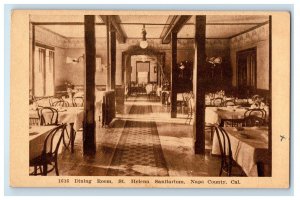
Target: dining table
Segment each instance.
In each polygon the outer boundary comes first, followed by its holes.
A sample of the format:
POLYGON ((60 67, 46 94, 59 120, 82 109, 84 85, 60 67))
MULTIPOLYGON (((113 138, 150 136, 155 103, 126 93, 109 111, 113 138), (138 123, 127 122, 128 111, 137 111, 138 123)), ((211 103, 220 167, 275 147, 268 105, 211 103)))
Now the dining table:
MULTIPOLYGON (((74 148, 75 132, 83 128, 84 112, 84 108, 82 107, 53 107, 57 109, 58 113, 58 124, 62 124, 64 123, 69 125, 70 127, 70 140, 71 150, 72 154, 74 152, 74 148)), ((31 109, 29 109, 29 117, 38 117, 38 114, 37 110, 31 109)), ((51 112, 45 112, 44 115, 44 117, 48 117, 50 118, 52 114, 51 112)))
MULTIPOLYGON (((261 171, 260 167, 263 165, 267 167, 270 162, 270 156, 268 148, 268 132, 269 134, 268 127, 244 127, 240 128, 232 127, 224 127, 224 129, 228 135, 231 145, 232 154, 232 158, 239 164, 247 176, 254 177, 260 176, 259 170, 261 171)), ((220 149, 218 139, 216 132, 215 132, 213 137, 212 146, 212 152, 211 150, 212 155, 220 155, 220 149)), ((222 137, 219 138, 223 141, 222 137)), ((225 145, 228 147, 228 143, 225 145)), ((227 152, 228 155, 228 148, 227 152)))
POLYGON ((228 106, 226 107, 206 107, 205 114, 205 122, 210 124, 214 124, 222 126, 224 126, 225 122, 230 122, 231 124, 236 123, 242 123, 244 119, 244 115, 248 108, 233 106, 228 106))
POLYGON ((49 132, 57 126, 30 126, 29 129, 29 159, 31 160, 39 156, 40 156, 44 146, 44 142, 49 132))

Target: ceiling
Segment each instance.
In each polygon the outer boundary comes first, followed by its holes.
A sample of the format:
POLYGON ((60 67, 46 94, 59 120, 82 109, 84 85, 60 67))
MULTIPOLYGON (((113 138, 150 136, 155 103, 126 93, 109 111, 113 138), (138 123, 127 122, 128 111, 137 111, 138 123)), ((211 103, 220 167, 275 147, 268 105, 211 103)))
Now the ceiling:
MULTIPOLYGON (((253 28, 268 21, 268 15, 207 15, 206 20, 207 25, 206 28, 206 38, 229 38, 243 32, 253 28)), ((167 28, 171 23, 172 16, 166 15, 118 15, 119 19, 118 23, 125 33, 128 38, 142 38, 141 32, 144 24, 147 32, 147 38, 160 38, 164 28, 167 28)), ((84 31, 83 27, 84 17, 79 15, 67 16, 56 16, 34 15, 30 17, 31 22, 41 23, 38 25, 68 38, 79 37, 84 37, 84 31), (53 23, 50 26, 49 23, 53 23)), ((178 38, 193 38, 195 34, 195 16, 192 16, 181 29, 178 34, 178 38)), ((100 17, 96 17, 96 37, 106 37, 106 27, 100 17)))

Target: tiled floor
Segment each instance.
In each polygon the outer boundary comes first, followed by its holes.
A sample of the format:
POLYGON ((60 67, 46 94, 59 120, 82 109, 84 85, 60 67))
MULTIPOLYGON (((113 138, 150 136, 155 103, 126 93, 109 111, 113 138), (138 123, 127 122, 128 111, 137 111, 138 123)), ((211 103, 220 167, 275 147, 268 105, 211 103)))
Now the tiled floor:
MULTIPOLYGON (((162 106, 160 102, 150 101, 145 97, 141 96, 128 99, 123 106, 117 106, 117 117, 113 122, 110 128, 102 128, 97 121, 96 137, 97 153, 93 156, 82 156, 82 132, 77 132, 75 143, 75 153, 71 154, 67 149, 59 156, 59 169, 60 175, 69 176, 97 176, 115 175, 164 176, 217 176, 219 169, 219 160, 211 157, 208 152, 205 156, 194 154, 194 143, 192 130, 192 126, 185 124, 186 115, 179 112, 177 118, 170 118, 169 106, 162 106)), ((210 141, 210 134, 206 133, 206 138, 207 149, 209 149, 210 141)))

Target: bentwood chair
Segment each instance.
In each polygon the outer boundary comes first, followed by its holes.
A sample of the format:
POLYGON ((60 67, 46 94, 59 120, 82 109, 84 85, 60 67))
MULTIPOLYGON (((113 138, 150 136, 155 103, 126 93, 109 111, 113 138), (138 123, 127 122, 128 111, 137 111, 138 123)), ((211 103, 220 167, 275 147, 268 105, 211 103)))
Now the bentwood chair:
POLYGON ((63 100, 61 97, 60 97, 53 96, 49 98, 49 105, 51 106, 55 106, 53 104, 56 102, 63 100))
POLYGON ((219 98, 215 98, 213 101, 213 106, 217 106, 218 107, 223 105, 223 98, 217 97, 219 98))
POLYGON ((39 115, 41 118, 41 125, 58 125, 58 112, 55 108, 49 107, 42 107, 39 111, 39 115))
POLYGON ((39 126, 41 122, 40 114, 38 109, 35 111, 37 112, 37 116, 31 117, 29 117, 29 125, 32 126, 39 126))
POLYGON ((59 107, 69 107, 69 102, 68 102, 64 100, 59 100, 54 102, 53 101, 52 106, 59 107))
POLYGON ((58 156, 58 152, 64 133, 66 129, 66 124, 63 124, 56 127, 49 132, 46 137, 44 141, 43 149, 38 157, 34 158, 30 161, 30 167, 33 167, 34 169, 32 173, 29 174, 34 176, 39 175, 47 176, 48 173, 54 170, 55 170, 56 175, 59 176, 57 157, 58 156), (38 172, 38 168, 39 170, 41 172, 38 172))
POLYGON ((72 102, 74 107, 83 107, 84 105, 84 98, 80 96, 76 96, 78 97, 73 97, 72 102))
POLYGON ((236 105, 234 99, 229 99, 231 100, 226 100, 222 102, 222 106, 235 106, 236 105))
POLYGON ((266 111, 263 109, 249 109, 244 113, 245 125, 245 126, 249 125, 250 126, 255 126, 255 123, 259 126, 264 124, 266 120, 266 111))
POLYGON ((265 120, 262 118, 258 116, 254 115, 251 115, 244 118, 244 126, 249 127, 259 126, 263 126, 265 124, 265 120))
POLYGON ((226 175, 227 176, 245 176, 245 174, 242 169, 234 160, 232 156, 231 143, 230 139, 226 131, 221 127, 216 126, 215 128, 215 132, 217 136, 219 146, 221 157, 221 162, 219 176, 222 176, 224 172, 226 175), (233 175, 232 171, 237 172, 235 171, 240 172, 235 175, 233 175))
POLYGON ((249 109, 244 113, 244 117, 250 116, 253 115, 257 116, 264 119, 266 118, 266 111, 264 109, 256 108, 254 109, 249 109))

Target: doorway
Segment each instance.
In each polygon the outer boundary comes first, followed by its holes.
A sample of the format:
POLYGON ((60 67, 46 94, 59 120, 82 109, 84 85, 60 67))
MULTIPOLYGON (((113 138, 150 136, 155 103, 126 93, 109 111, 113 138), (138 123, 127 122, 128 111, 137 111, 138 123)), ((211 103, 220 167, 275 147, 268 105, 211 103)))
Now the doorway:
POLYGON ((138 61, 136 63, 136 73, 137 83, 140 84, 145 85, 149 83, 150 75, 150 61, 144 61, 146 62, 138 61))
POLYGON ((243 96, 245 97, 249 97, 252 93, 256 91, 257 73, 257 57, 256 59, 257 52, 256 48, 250 48, 252 49, 248 49, 241 51, 237 52, 237 86, 239 91, 238 93, 243 96))

